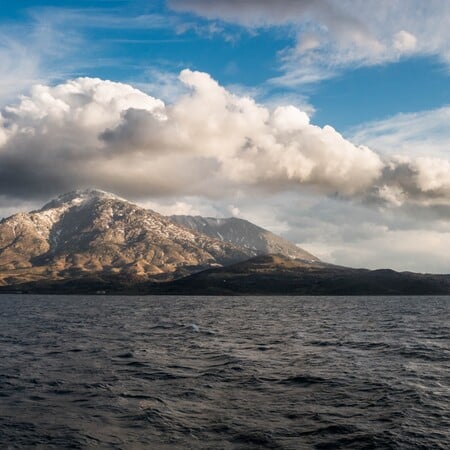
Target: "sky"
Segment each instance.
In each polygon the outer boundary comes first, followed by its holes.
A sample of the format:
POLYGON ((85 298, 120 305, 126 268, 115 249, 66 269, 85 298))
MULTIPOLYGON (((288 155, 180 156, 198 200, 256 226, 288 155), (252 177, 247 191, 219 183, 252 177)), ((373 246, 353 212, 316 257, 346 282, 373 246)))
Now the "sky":
POLYGON ((239 216, 278 233, 327 261, 348 266, 444 273, 450 273, 450 12, 448 0, 242 0, 151 0, 21 0, 4 4, 0 12, 0 217, 39 207, 50 198, 73 189, 92 187, 110 191, 165 214, 197 214, 218 217, 239 216))

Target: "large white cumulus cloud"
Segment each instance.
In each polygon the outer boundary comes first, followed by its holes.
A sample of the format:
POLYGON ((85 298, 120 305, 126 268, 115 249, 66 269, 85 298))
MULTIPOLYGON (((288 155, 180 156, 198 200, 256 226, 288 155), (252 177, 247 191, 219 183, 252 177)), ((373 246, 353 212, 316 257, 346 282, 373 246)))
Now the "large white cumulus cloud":
POLYGON ((3 122, 9 122, 11 135, 19 136, 25 131, 32 132, 49 131, 73 127, 97 133, 109 126, 114 126, 120 120, 122 112, 132 108, 153 112, 164 108, 164 103, 126 84, 107 81, 95 78, 79 78, 53 87, 37 85, 32 88, 29 96, 22 96, 19 104, 6 107, 2 113, 4 117, 3 122))
POLYGON ((271 109, 258 104, 249 97, 234 95, 211 78, 208 74, 184 70, 179 78, 191 91, 169 105, 125 84, 89 78, 79 78, 53 87, 37 85, 16 104, 3 108, 0 118, 0 194, 13 197, 44 196, 83 186, 95 186, 133 196, 188 195, 218 197, 247 188, 276 192, 294 190, 303 185, 326 194, 371 199, 397 205, 413 201, 447 203, 450 199, 450 162, 426 158, 385 160, 367 147, 354 145, 329 126, 322 128, 311 124, 306 113, 293 106, 281 106, 271 109))
POLYGON ((244 185, 267 186, 278 190, 301 184, 316 186, 326 191, 352 195, 367 188, 380 176, 382 165, 379 157, 367 148, 353 146, 330 127, 321 128, 311 125, 306 114, 292 106, 276 108, 273 112, 255 102, 251 98, 235 96, 222 87, 207 74, 185 70, 180 75, 181 81, 191 88, 191 92, 168 107, 161 101, 127 85, 97 79, 81 78, 53 87, 37 85, 15 105, 4 108, 0 120, 0 186, 3 193, 17 195, 61 190, 87 184, 124 191, 131 194, 174 193, 219 194, 221 190, 239 188, 244 185))

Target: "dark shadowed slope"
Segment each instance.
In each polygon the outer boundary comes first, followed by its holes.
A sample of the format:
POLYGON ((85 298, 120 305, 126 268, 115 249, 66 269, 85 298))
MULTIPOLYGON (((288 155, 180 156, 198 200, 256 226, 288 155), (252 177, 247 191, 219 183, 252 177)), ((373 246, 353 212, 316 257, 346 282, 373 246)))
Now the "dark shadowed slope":
POLYGON ((267 255, 256 257, 244 262, 234 264, 227 267, 207 270, 179 280, 174 281, 164 286, 160 286, 161 292, 179 294, 246 295, 396 295, 423 295, 427 294, 442 295, 450 295, 450 275, 440 275, 418 274, 407 272, 396 272, 392 270, 377 270, 355 269, 331 265, 319 262, 315 263, 307 263, 287 258, 281 255, 267 255))
MULTIPOLYGON (((401 273, 390 270, 379 270, 355 269, 330 265, 321 262, 311 263, 287 258, 281 255, 264 255, 225 267, 205 270, 187 277, 166 282, 140 282, 117 276, 87 277, 80 279, 52 280, 45 282, 30 283, 16 287, 21 291, 35 293, 118 293, 148 295, 156 294, 185 295, 450 295, 450 275, 437 275, 417 274, 406 272, 401 273)), ((0 292, 8 288, 0 288, 0 292)))

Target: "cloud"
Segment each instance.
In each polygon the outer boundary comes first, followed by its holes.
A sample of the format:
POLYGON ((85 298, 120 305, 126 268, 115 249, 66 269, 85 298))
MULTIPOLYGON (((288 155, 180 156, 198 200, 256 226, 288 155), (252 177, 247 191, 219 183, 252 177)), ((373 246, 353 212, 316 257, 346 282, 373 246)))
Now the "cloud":
POLYGON ((394 47, 401 53, 407 53, 414 52, 417 46, 417 39, 414 35, 404 30, 402 30, 394 35, 394 47))
POLYGON ((69 54, 73 36, 60 34, 50 23, 44 24, 37 20, 31 19, 25 27, 0 24, 0 104, 11 101, 19 94, 27 90, 30 86, 39 82, 47 82, 58 78, 61 74, 60 69, 56 67, 61 58, 69 54))
MULTIPOLYGON (((114 6, 105 6, 81 8, 41 7, 19 8, 21 16, 14 21, 3 21, 0 25, 0 107, 15 99, 17 95, 27 92, 32 85, 39 83, 52 83, 66 79, 94 68, 97 72, 103 67, 119 67, 128 56, 122 56, 117 49, 117 42, 135 44, 138 40, 120 38, 126 30, 132 30, 140 32, 175 28, 179 23, 175 14, 162 15, 153 13, 137 14, 138 10, 123 8, 119 5, 114 6), (96 39, 91 38, 95 33, 96 39)), ((150 77, 154 81, 157 74, 156 70, 150 77)), ((145 43, 155 42, 148 38, 145 43)), ((174 42, 168 39, 160 41, 174 42)))
POLYGON ((30 52, 24 44, 11 39, 6 39, 0 33, 0 59, 2 62, 0 69, 0 100, 12 97, 31 84, 38 82, 38 61, 35 55, 30 52))
POLYGON ((413 204, 432 205, 446 205, 450 203, 450 164, 446 158, 395 156, 381 155, 362 145, 355 145, 330 126, 320 127, 311 124, 307 114, 293 105, 285 105, 271 108, 258 104, 250 97, 232 94, 205 73, 183 70, 179 78, 188 91, 172 103, 168 104, 126 84, 93 78, 79 78, 54 86, 37 85, 17 103, 4 107, 0 116, 0 194, 15 197, 47 196, 82 186, 95 186, 133 197, 192 196, 223 198, 244 191, 269 194, 296 191, 300 189, 391 207, 413 204))
MULTIPOLYGON (((381 268, 389 267, 398 270, 448 273, 450 258, 447 249, 450 236, 450 215, 448 206, 446 214, 442 214, 431 207, 412 205, 410 210, 404 208, 388 209, 368 208, 363 205, 341 199, 295 193, 276 197, 259 206, 262 211, 271 211, 273 220, 289 223, 289 229, 283 232, 284 236, 322 259, 333 263, 356 267, 381 268)), ((264 225, 264 215, 255 214, 255 205, 239 204, 245 218, 250 216, 264 225)))
POLYGON ((450 256, 446 250, 450 244, 450 232, 443 233, 428 229, 398 230, 390 230, 385 227, 375 227, 373 235, 361 241, 343 241, 328 239, 307 242, 308 250, 323 260, 349 266, 377 269, 389 267, 395 270, 403 270, 432 273, 447 273, 450 266, 450 256))
POLYGON ((449 163, 450 136, 448 125, 450 118, 450 107, 447 106, 433 110, 406 114, 399 114, 387 119, 362 124, 350 130, 348 134, 353 142, 359 143, 363 142, 380 154, 384 160, 390 160, 384 170, 384 180, 386 184, 380 186, 378 192, 379 196, 392 204, 404 204, 411 198, 428 205, 441 203, 448 204, 450 172, 449 163))
POLYGON ((253 185, 275 189, 284 189, 297 184, 316 185, 327 191, 337 191, 350 194, 362 189, 378 176, 381 166, 378 156, 364 147, 357 148, 343 138, 331 127, 320 128, 309 124, 307 115, 293 106, 278 107, 272 112, 247 97, 234 96, 206 74, 184 70, 180 76, 183 83, 193 89, 191 93, 165 109, 166 120, 162 121, 147 112, 130 110, 124 115, 123 120, 116 128, 106 132, 102 136, 109 148, 114 148, 118 151, 123 148, 145 149, 160 156, 169 154, 186 164, 194 161, 197 166, 203 162, 217 180, 226 185, 253 185))
POLYGON ((245 1, 235 0, 221 0, 213 2, 202 0, 169 0, 168 4, 172 9, 182 12, 190 11, 200 15, 209 19, 219 19, 230 22, 237 23, 244 26, 255 27, 288 23, 297 21, 299 16, 305 15, 306 13, 323 8, 327 2, 320 0, 313 1, 309 0, 285 0, 278 3, 280 7, 276 8, 271 0, 249 0, 245 1))
POLYGON ((106 58, 99 56, 98 51, 101 47, 97 41, 90 41, 87 46, 86 36, 83 32, 90 24, 97 27, 106 26, 106 20, 95 10, 77 10, 53 8, 42 8, 35 7, 20 10, 24 17, 14 22, 3 21, 0 25, 0 101, 0 107, 12 101, 20 94, 28 92, 31 86, 40 83, 53 83, 60 80, 69 78, 74 72, 78 73, 90 66, 98 68, 100 64, 107 64, 106 58), (93 13, 97 13, 95 20, 91 20, 93 13))
POLYGON ((450 64, 450 52, 448 46, 450 30, 446 24, 450 19, 450 3, 445 0, 432 0, 426 3, 420 0, 393 1, 389 0, 283 0, 275 2, 267 0, 259 1, 218 0, 213 2, 205 0, 170 0, 168 5, 178 12, 190 12, 211 20, 218 20, 236 24, 251 30, 285 26, 297 33, 296 43, 280 53, 282 74, 271 81, 277 84, 291 86, 303 83, 309 83, 333 76, 348 67, 363 66, 392 62, 414 55, 425 55, 438 56, 445 64, 450 64))
POLYGON ((407 156, 421 156, 426 155, 438 158, 448 158, 450 147, 450 105, 437 109, 405 114, 398 114, 386 119, 361 124, 350 130, 347 134, 353 142, 362 143, 385 155, 396 154, 407 156))
POLYGON ((176 18, 170 15, 164 15, 153 13, 146 13, 138 14, 135 9, 108 6, 92 7, 69 8, 54 6, 56 7, 37 7, 29 11, 36 20, 49 19, 54 27, 58 27, 70 25, 71 28, 84 29, 94 28, 105 29, 154 29, 167 28, 168 23, 176 22, 176 18))
POLYGON ((149 193, 170 195, 174 193, 221 195, 224 190, 250 186, 272 190, 282 190, 304 184, 317 187, 325 192, 339 192, 347 196, 363 190, 379 176, 382 164, 378 156, 365 147, 357 147, 347 141, 331 127, 320 128, 310 124, 307 115, 293 106, 281 106, 272 111, 248 97, 233 95, 205 73, 183 70, 179 78, 191 90, 170 106, 126 84, 87 78, 79 78, 54 87, 38 85, 17 104, 5 107, 2 112, 0 134, 3 144, 0 150, 0 187, 3 192, 20 195, 65 189, 81 184, 94 184, 109 188, 114 187, 134 195, 149 193))

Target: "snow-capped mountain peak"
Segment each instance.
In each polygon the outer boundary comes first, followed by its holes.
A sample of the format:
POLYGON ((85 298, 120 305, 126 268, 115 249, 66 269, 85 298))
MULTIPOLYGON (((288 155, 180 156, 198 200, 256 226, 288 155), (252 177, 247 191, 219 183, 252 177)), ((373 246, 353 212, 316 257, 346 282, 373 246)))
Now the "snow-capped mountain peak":
POLYGON ((56 209, 60 207, 64 207, 68 208, 85 204, 93 201, 102 200, 115 200, 129 203, 128 201, 112 193, 97 189, 79 189, 63 194, 52 200, 43 206, 40 211, 51 209, 56 209))

